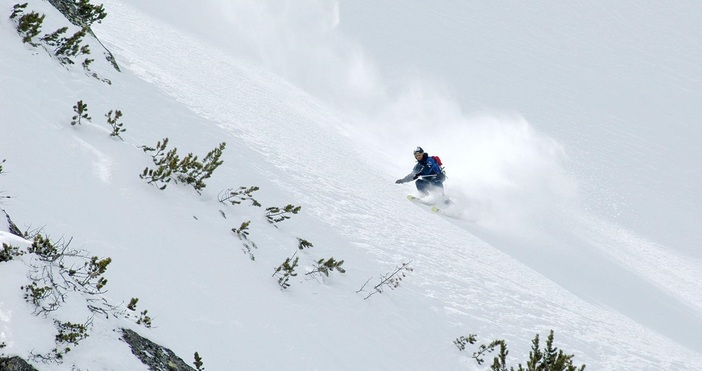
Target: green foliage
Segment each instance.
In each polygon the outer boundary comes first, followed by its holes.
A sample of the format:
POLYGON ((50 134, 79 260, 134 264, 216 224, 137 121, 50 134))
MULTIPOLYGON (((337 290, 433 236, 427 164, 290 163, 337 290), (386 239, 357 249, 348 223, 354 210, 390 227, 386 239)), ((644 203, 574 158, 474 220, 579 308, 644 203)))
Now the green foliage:
POLYGON ((109 257, 104 259, 98 260, 100 258, 94 256, 87 262, 85 262, 83 273, 80 271, 68 271, 74 274, 71 275, 79 278, 79 284, 82 286, 93 285, 97 291, 101 291, 105 286, 109 280, 101 276, 106 272, 108 265, 113 261, 109 257))
POLYGON ((68 27, 62 27, 50 34, 45 34, 40 40, 49 46, 54 47, 54 48, 58 47, 60 43, 62 43, 65 38, 63 35, 68 31, 68 27))
POLYGON ((71 36, 69 37, 59 37, 56 41, 56 46, 54 50, 54 54, 63 65, 75 63, 72 58, 82 55, 86 55, 90 54, 90 49, 88 44, 80 45, 87 32, 87 28, 82 28, 71 36))
POLYGON ((26 301, 38 307, 39 307, 44 299, 48 298, 52 291, 52 288, 49 286, 42 286, 40 287, 36 281, 34 281, 28 285, 19 287, 26 293, 22 296, 26 301))
MULTIPOLYGON (((546 343, 546 348, 542 350, 540 346, 539 334, 536 334, 532 342, 532 348, 525 366, 519 363, 516 371, 581 371, 585 369, 586 365, 578 366, 573 364, 574 355, 567 355, 553 345, 554 335, 553 329, 551 330, 546 343)), ((506 342, 503 340, 495 340, 490 343, 480 345, 477 351, 473 353, 472 357, 480 365, 484 364, 486 354, 491 353, 499 346, 499 351, 494 358, 490 370, 493 371, 508 371, 507 360, 508 351, 506 342)), ((471 334, 467 337, 460 337, 453 341, 460 351, 465 350, 467 344, 474 344, 477 342, 476 335, 471 334)), ((515 367, 509 367, 509 371, 515 371, 515 367)))
POLYGON ((23 14, 28 4, 29 3, 25 3, 21 4, 16 4, 13 6, 13 10, 9 18, 14 21, 19 15, 23 14))
POLYGON ((290 258, 286 258, 285 262, 278 267, 276 269, 272 277, 278 277, 278 283, 282 289, 286 289, 291 286, 288 282, 291 277, 298 276, 294 269, 298 266, 299 258, 295 256, 293 260, 291 256, 290 258))
POLYGON ((17 247, 9 245, 3 242, 2 246, 2 250, 0 250, 0 262, 4 262, 12 260, 14 257, 18 257, 24 255, 25 253, 26 252, 22 251, 17 247))
MULTIPOLYGON (((90 63, 91 65, 93 61, 94 63, 94 59, 87 58, 82 62, 82 66, 86 71, 90 71, 90 63)), ((93 73, 92 76, 109 84, 112 84, 106 79, 101 79, 96 75, 98 74, 93 73)))
POLYGON ((204 363, 203 362, 198 352, 195 352, 194 355, 194 366, 196 367, 196 371, 204 371, 205 369, 203 366, 204 363))
POLYGON ((306 275, 322 274, 328 277, 330 273, 335 270, 342 274, 346 272, 342 266, 344 262, 343 260, 339 261, 335 260, 333 257, 326 260, 320 258, 316 263, 315 269, 309 272, 305 274, 308 274, 306 275))
POLYGON ((33 42, 33 38, 37 36, 41 31, 42 24, 45 18, 45 15, 37 13, 33 11, 25 15, 24 10, 27 4, 26 3, 22 5, 15 5, 13 12, 10 17, 10 18, 14 20, 19 16, 16 23, 16 28, 19 34, 22 38, 23 43, 28 43, 33 46, 37 46, 37 43, 33 42))
MULTIPOLYGON (((148 310, 143 310, 139 315, 136 321, 137 324, 145 326, 147 328, 152 328, 152 318, 148 314, 148 310)), ((138 298, 132 298, 127 306, 127 309, 133 312, 137 312, 136 311, 137 304, 139 300, 138 298)), ((131 318, 133 316, 127 313, 126 316, 127 318, 131 318)))
POLYGON ((79 342, 85 339, 89 336, 88 331, 91 324, 89 320, 86 324, 76 324, 69 322, 63 322, 54 320, 54 323, 59 333, 55 337, 55 341, 56 347, 48 354, 36 354, 32 353, 32 357, 36 360, 40 360, 44 362, 49 362, 51 361, 61 363, 66 353, 71 351, 70 345, 77 346, 79 342))
POLYGON ((147 179, 149 184, 154 184, 161 190, 165 189, 168 183, 172 180, 176 183, 181 182, 191 185, 199 194, 206 186, 205 180, 210 178, 215 169, 223 163, 221 156, 226 145, 224 142, 207 154, 201 163, 198 158, 191 153, 181 159, 177 152, 177 147, 171 150, 166 152, 166 148, 168 143, 168 137, 163 140, 158 142, 155 148, 145 146, 141 146, 145 152, 153 152, 152 157, 154 163, 157 167, 154 169, 145 168, 140 177, 143 179, 147 179))
POLYGON ((248 237, 249 233, 248 228, 250 224, 250 221, 245 221, 247 222, 243 222, 239 228, 232 228, 232 231, 237 234, 237 235, 240 239, 244 240, 248 239, 248 237))
POLYGON ((164 138, 164 140, 158 142, 155 148, 142 146, 144 152, 155 152, 152 156, 153 162, 157 167, 154 169, 145 168, 143 172, 140 176, 143 179, 147 179, 149 184, 153 184, 163 191, 167 185, 172 180, 171 176, 177 169, 179 158, 177 154, 177 149, 175 149, 165 152, 168 142, 168 138, 164 138))
POLYGON ((108 304, 106 300, 100 297, 108 281, 104 276, 112 258, 101 259, 95 256, 89 257, 78 251, 69 249, 70 241, 64 243, 62 239, 54 242, 38 233, 33 238, 33 244, 26 249, 28 253, 35 254, 39 262, 31 265, 33 272, 29 274, 30 284, 20 287, 25 292, 24 299, 35 306, 35 314, 47 314, 58 309, 68 298, 67 293, 74 292, 82 294, 86 299, 88 309, 94 313, 101 313, 107 316, 109 312, 115 312, 115 307, 108 304))
POLYGON ((93 119, 87 114, 88 110, 87 105, 80 99, 73 108, 75 114, 72 118, 71 125, 73 126, 77 124, 81 126, 83 120, 91 121, 93 119))
POLYGON ((109 136, 114 136, 118 138, 122 140, 124 139, 119 135, 127 130, 123 128, 122 129, 123 123, 116 122, 121 118, 122 114, 120 110, 115 110, 113 115, 113 111, 111 110, 105 115, 108 123, 112 128, 112 132, 109 136))
POLYGON ((205 180, 211 177, 212 174, 216 168, 223 164, 221 157, 226 146, 226 142, 221 142, 218 147, 209 152, 204 158, 202 162, 197 162, 197 157, 196 155, 188 165, 187 171, 183 171, 179 179, 184 182, 193 186, 198 193, 206 187, 205 180))
POLYGON ((220 203, 229 202, 233 205, 238 205, 245 201, 251 201, 252 206, 260 207, 262 206, 257 200, 253 198, 252 193, 259 190, 259 186, 254 186, 248 187, 241 186, 237 190, 229 189, 223 191, 217 196, 220 203))
POLYGON ((138 298, 131 298, 130 302, 127 306, 127 310, 128 309, 132 311, 134 311, 136 310, 136 306, 139 300, 138 298))
POLYGON ((55 261, 59 256, 59 250, 49 238, 44 236, 40 234, 34 236, 32 244, 28 249, 29 253, 38 255, 42 260, 55 261))
POLYGON ((290 218, 290 214, 297 214, 301 210, 301 206, 296 206, 289 204, 282 209, 278 207, 270 207, 266 209, 266 217, 269 223, 274 224, 285 220, 290 218))
POLYGON ((87 329, 86 325, 82 324, 75 324, 70 322, 66 322, 54 321, 59 331, 55 338, 57 344, 64 343, 78 345, 78 342, 88 337, 87 329))
POLYGON ((83 23, 84 27, 90 27, 94 22, 100 23, 107 15, 104 9, 103 3, 97 6, 91 4, 89 0, 78 0, 76 3, 78 14, 83 23))
POLYGON ((308 241, 303 239, 297 238, 298 242, 298 248, 299 250, 303 250, 305 248, 309 248, 313 247, 313 244, 308 241))
POLYGON ((468 336, 469 337, 462 336, 454 340, 453 342, 459 350, 463 351, 466 347, 466 345, 470 344, 474 344, 477 340, 475 333, 468 336))
MULTIPOLYGON (((51 33, 45 34, 40 40, 49 54, 55 56, 61 64, 66 65, 76 64, 74 59, 81 55, 89 55, 91 51, 89 45, 83 43, 85 35, 92 32, 89 27, 93 22, 99 22, 106 17, 103 5, 95 6, 90 4, 88 0, 80 0, 70 6, 75 6, 78 20, 75 24, 82 24, 81 28, 71 36, 65 36, 69 27, 62 27, 51 33)), ((40 32, 45 16, 32 11, 31 13, 25 14, 27 3, 15 5, 10 17, 14 22, 19 33, 24 43, 28 43, 35 47, 40 45, 33 40, 40 32)), ((86 71, 90 72, 90 65, 95 59, 85 58, 81 64, 86 71)), ((96 73, 89 74, 101 81, 111 84, 110 80, 99 77, 96 73)), ((107 58, 119 70, 113 59, 107 58)))
POLYGON ((140 315, 136 322, 137 324, 145 326, 147 328, 151 328, 152 326, 152 318, 148 315, 148 311, 147 310, 143 310, 140 314, 140 315))
POLYGON ((253 241, 249 240, 248 235, 249 237, 249 232, 248 228, 251 222, 247 221, 243 222, 239 228, 232 228, 232 231, 236 234, 243 244, 243 248, 244 252, 248 254, 251 260, 254 261, 255 257, 253 254, 253 249, 257 249, 257 245, 253 241))

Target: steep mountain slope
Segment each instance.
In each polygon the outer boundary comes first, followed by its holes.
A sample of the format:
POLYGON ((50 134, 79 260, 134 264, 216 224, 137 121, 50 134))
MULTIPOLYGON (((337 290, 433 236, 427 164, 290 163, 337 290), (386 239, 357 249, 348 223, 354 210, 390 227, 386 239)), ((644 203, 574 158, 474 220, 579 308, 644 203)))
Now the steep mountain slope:
MULTIPOLYGON (((397 122, 399 109, 374 116, 363 110, 355 116, 322 99, 270 65, 239 55, 217 39, 213 44, 191 29, 178 27, 181 12, 159 14, 167 23, 128 1, 110 1, 105 5, 110 16, 95 30, 122 65, 124 73, 104 72, 113 85, 93 79, 78 69, 65 69, 42 51, 21 44, 8 19, 0 23, 2 72, 0 158, 7 158, 1 188, 13 197, 2 204, 22 229, 42 228, 52 236, 72 237, 72 245, 114 260, 108 271, 110 300, 117 303, 136 296, 154 318, 155 328, 144 329, 121 317, 95 323, 95 333, 68 355, 64 365, 41 365, 42 369, 115 369, 129 354, 110 329, 126 325, 186 356, 196 351, 204 356, 207 369, 476 369, 473 361, 450 343, 456 337, 476 332, 487 339, 505 337, 516 356, 526 353, 533 334, 555 328, 559 344, 593 369, 691 369, 702 362, 697 338, 700 310, 695 280, 700 268, 617 227, 583 213, 574 213, 577 196, 572 179, 562 173, 563 147, 518 117, 461 117, 452 105, 435 108, 466 126, 458 135, 480 133, 484 147, 475 146, 471 153, 496 166, 476 172, 460 171, 447 188, 467 218, 456 220, 429 214, 404 199, 410 189, 396 186, 389 171, 402 176, 412 163, 388 158, 398 147, 375 150, 368 143, 397 143, 372 131, 357 133, 357 118, 397 122), (140 147, 167 138, 178 150, 202 155, 224 141, 224 165, 215 172, 201 196, 184 185, 171 184, 162 192, 137 176, 152 162, 140 147), (217 202, 222 189, 259 185, 256 198, 266 206, 302 205, 302 213, 274 226, 267 224, 261 208, 217 202), (406 261, 414 268, 397 288, 364 300, 370 283, 406 261), (300 275, 283 291, 272 276, 275 268, 294 253, 301 258, 300 275), (347 273, 315 278, 303 274, 320 258, 344 259, 347 273), (124 142, 111 137, 102 115, 113 108, 124 111, 124 142), (251 220, 250 240, 257 244, 252 261, 231 229, 251 220), (94 122, 70 126, 71 106, 81 99, 88 103, 94 122), (652 284, 643 269, 662 260, 676 279, 652 284), (297 248, 297 237, 311 241, 315 246, 299 252, 297 248), (494 153, 512 147, 509 156, 494 153), (471 188, 465 180, 478 179, 471 188)), ((46 352, 52 345, 51 319, 31 316, 18 288, 29 257, 0 272, 12 285, 3 288, 0 329, 7 354, 46 352), (22 331, 29 323, 38 323, 36 332, 22 331)), ((457 148, 449 147, 446 157, 455 164, 461 157, 457 148)), ((270 11, 245 2, 234 2, 239 7, 270 11)), ((215 29, 221 29, 224 16, 210 19, 215 29)), ((59 15, 46 6, 43 10, 53 18, 59 15)))

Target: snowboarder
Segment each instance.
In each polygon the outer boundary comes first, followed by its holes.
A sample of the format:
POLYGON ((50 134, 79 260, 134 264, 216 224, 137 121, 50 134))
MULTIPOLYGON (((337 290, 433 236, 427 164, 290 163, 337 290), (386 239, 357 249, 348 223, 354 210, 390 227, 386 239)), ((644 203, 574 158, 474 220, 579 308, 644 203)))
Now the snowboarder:
POLYGON ((439 191, 442 197, 443 195, 443 183, 446 177, 441 167, 440 163, 436 160, 435 156, 429 156, 421 147, 417 147, 413 152, 415 158, 417 162, 412 171, 412 172, 403 178, 396 180, 395 184, 401 184, 416 180, 416 188, 425 196, 430 194, 430 192, 439 191))

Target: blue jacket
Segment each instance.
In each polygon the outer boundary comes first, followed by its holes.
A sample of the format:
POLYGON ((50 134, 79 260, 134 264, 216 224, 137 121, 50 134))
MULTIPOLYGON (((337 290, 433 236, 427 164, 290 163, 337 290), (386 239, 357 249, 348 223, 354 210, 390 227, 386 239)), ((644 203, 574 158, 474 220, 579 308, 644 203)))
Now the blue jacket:
POLYGON ((436 180, 442 182, 444 178, 440 167, 436 161, 425 152, 423 156, 417 163, 414 167, 411 173, 405 177, 400 180, 403 182, 408 182, 412 180, 416 179, 420 177, 424 178, 428 180, 436 180))

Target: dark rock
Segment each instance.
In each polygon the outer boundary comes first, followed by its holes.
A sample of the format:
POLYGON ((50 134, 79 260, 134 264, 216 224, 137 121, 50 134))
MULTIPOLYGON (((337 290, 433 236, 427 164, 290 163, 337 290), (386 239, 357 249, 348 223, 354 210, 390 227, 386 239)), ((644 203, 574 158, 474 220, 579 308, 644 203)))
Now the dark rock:
POLYGON ((129 344, 132 350, 132 353, 153 371, 197 371, 187 364, 170 350, 151 341, 128 329, 122 329, 123 335, 123 340, 129 344))
POLYGON ((19 237, 24 238, 24 237, 20 229, 14 224, 9 215, 5 210, 2 210, 6 217, 8 224, 9 232, 19 237))
POLYGON ((0 371, 37 371, 36 369, 21 358, 17 356, 12 357, 0 357, 0 371))

